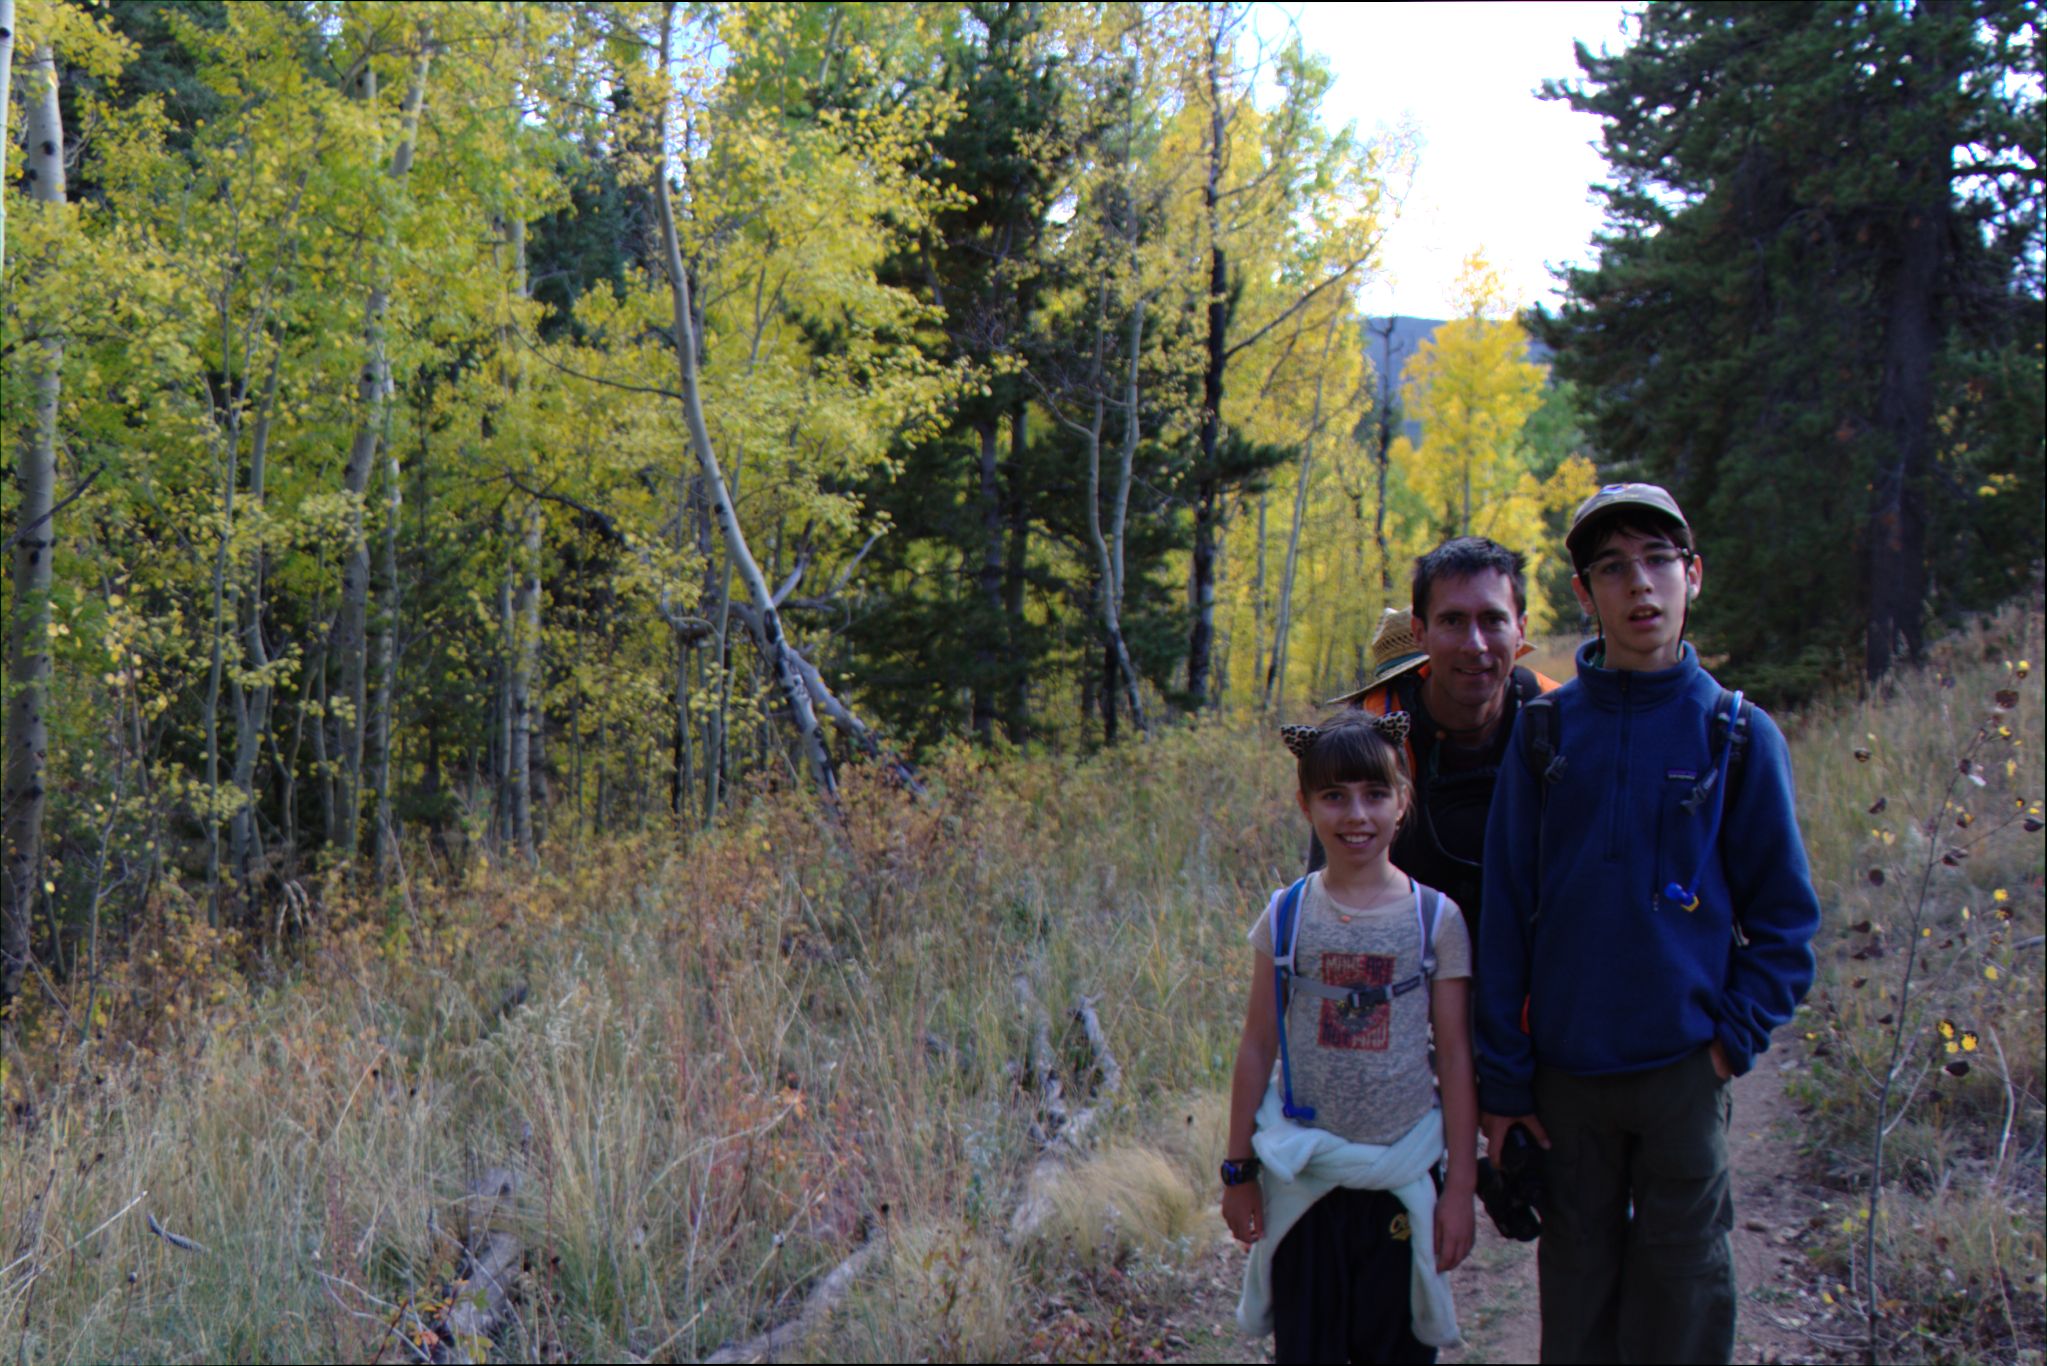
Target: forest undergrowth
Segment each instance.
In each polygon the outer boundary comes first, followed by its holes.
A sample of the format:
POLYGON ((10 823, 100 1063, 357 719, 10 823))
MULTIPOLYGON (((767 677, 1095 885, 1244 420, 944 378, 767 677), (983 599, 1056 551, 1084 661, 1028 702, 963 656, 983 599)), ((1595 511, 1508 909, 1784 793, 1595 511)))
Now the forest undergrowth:
MULTIPOLYGON (((1078 1276, 1136 1283, 1214 1249, 1213 1176, 1246 970, 1244 925, 1300 857, 1284 751, 1255 730, 1215 723, 1084 759, 947 750, 924 769, 925 800, 868 773, 849 774, 836 826, 804 800, 759 794, 709 836, 620 840, 544 863, 447 867, 415 849, 407 886, 376 899, 337 880, 288 910, 259 945, 209 931, 172 887, 97 983, 43 983, 0 1062, 0 1348, 18 1360, 699 1359, 793 1317, 822 1274, 869 1248, 835 1309, 795 1355, 892 1359, 1014 1359, 1039 1354, 1144 1357, 1143 1316, 1111 1307, 1074 1338, 1046 1337, 1078 1276), (451 1338, 449 1302, 479 1224, 476 1190, 508 1191, 492 1226, 518 1239, 509 1303, 487 1341, 451 1338), (1040 1083, 1048 1073, 1092 1128, 1057 1166, 1037 1165, 1059 1125, 1040 1083), (1120 1075, 1114 1087, 1077 1011, 1091 1003, 1120 1075)), ((1888 1355, 2037 1361, 2043 1346, 2042 783, 2041 619, 2035 610, 1982 623, 1871 702, 1842 701, 1787 720, 1825 918, 1815 994, 1778 1046, 1793 1056, 1812 1177, 1840 1191, 1805 1243, 1850 1308, 1873 1306, 1888 1355), (1873 1133, 1892 1055, 1881 1197, 1870 1211, 1873 1133)))

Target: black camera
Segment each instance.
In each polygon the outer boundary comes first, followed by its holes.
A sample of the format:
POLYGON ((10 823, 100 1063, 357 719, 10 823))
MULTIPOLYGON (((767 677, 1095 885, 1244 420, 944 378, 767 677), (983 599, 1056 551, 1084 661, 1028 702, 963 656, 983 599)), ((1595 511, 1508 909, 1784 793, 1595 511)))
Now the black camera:
POLYGON ((1546 1201, 1546 1177, 1543 1152, 1523 1125, 1511 1125, 1498 1153, 1479 1160, 1477 1190, 1480 1201, 1502 1235, 1516 1241, 1533 1241, 1541 1232, 1540 1214, 1546 1201))

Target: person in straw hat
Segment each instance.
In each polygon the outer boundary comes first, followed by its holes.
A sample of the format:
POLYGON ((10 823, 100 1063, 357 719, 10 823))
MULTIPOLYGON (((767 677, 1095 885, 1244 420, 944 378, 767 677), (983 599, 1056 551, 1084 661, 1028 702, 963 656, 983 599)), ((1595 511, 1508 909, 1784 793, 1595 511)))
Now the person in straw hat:
MULTIPOLYGON (((1449 896, 1461 908, 1474 939, 1482 916, 1483 844, 1488 810, 1513 724, 1523 702, 1559 686, 1556 681, 1515 663, 1530 650, 1526 642, 1525 558, 1488 538, 1462 537, 1449 540, 1414 562, 1411 608, 1387 608, 1369 645, 1370 674, 1363 687, 1330 701, 1359 707, 1373 715, 1410 714, 1407 758, 1415 789, 1413 806, 1392 851, 1394 866, 1449 896)), ((1326 857, 1319 840, 1311 836, 1308 868, 1321 868, 1326 857)))

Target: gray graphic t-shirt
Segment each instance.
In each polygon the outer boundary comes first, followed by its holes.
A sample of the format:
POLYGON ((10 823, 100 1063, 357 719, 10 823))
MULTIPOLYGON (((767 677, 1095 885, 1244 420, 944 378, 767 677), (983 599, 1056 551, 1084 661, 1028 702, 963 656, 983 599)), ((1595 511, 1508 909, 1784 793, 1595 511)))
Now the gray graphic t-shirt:
MULTIPOLYGON (((1340 1002, 1292 992, 1286 1022, 1294 1100, 1317 1110, 1314 1125, 1354 1142, 1385 1144, 1401 1138, 1435 1103, 1435 1081, 1429 1061, 1429 991, 1418 988, 1362 1013, 1347 1013, 1340 1002)), ((1342 907, 1328 898, 1320 871, 1310 876, 1299 907, 1295 969, 1301 975, 1346 987, 1396 984, 1419 973, 1422 947, 1412 891, 1368 908, 1342 907)), ((1437 981, 1471 976, 1469 936, 1459 909, 1445 897, 1436 927, 1437 981)), ((1271 922, 1284 891, 1276 893, 1251 930, 1249 940, 1261 954, 1273 955, 1271 922)))

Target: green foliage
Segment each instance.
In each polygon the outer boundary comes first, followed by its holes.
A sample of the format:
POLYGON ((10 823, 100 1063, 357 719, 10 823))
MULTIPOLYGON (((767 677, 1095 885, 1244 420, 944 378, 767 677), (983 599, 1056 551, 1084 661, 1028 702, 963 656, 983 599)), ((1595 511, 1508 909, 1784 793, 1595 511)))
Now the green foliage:
MULTIPOLYGON (((1990 607, 2013 581, 1953 573, 1954 529, 1992 472, 2038 487, 2040 386, 1979 445, 1959 451, 1946 429, 1990 394, 1967 376, 2037 365, 2041 89, 2015 73, 2038 42, 2037 14, 2024 5, 1922 6, 1687 4, 1646 9, 1626 50, 1601 56, 1579 49, 1584 81, 1548 92, 1605 119, 1604 149, 1613 170, 1597 267, 1572 273, 1564 308, 1535 321, 1563 376, 1579 384, 1608 471, 1666 482, 1695 522, 1717 586, 1702 600, 1697 632, 1768 696, 1791 697, 1889 660, 1895 638, 1918 650, 1925 613, 1990 607)), ((2025 535, 1970 557, 2015 568, 2033 556, 2025 535)), ((1976 522, 1979 536, 2008 530, 1993 517, 1976 522)))

